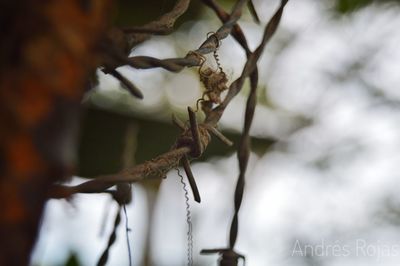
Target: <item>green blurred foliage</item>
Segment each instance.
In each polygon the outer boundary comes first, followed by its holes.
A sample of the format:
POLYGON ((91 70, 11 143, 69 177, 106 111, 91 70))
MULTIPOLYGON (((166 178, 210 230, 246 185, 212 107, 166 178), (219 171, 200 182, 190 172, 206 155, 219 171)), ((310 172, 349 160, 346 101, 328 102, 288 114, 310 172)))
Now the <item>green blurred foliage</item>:
POLYGON ((72 253, 66 262, 65 261, 65 266, 79 266, 81 265, 77 256, 75 255, 77 254, 72 253))
POLYGON ((106 111, 95 111, 89 108, 84 115, 81 124, 81 132, 78 150, 78 170, 77 174, 81 176, 92 176, 100 174, 109 174, 118 172, 122 167, 122 153, 124 137, 124 133, 126 129, 126 118, 106 111))
MULTIPOLYGON (((136 138, 136 147, 134 158, 130 158, 136 163, 141 163, 169 150, 179 135, 181 131, 171 123, 118 114, 109 111, 92 108, 88 108, 81 122, 81 135, 79 143, 77 175, 85 177, 91 177, 103 174, 110 174, 115 173, 123 168, 122 160, 126 135, 126 130, 129 125, 134 125, 137 129, 137 135, 132 137, 136 138)), ((223 133, 236 144, 230 148, 214 137, 203 156, 195 161, 204 161, 209 159, 214 156, 226 156, 234 152, 240 138, 240 133, 226 132, 223 133)), ((253 136, 252 141, 253 151, 259 154, 264 154, 275 141, 268 138, 254 138, 253 136)))
MULTIPOLYGON (((177 1, 175 0, 152 0, 140 1, 124 0, 116 1, 113 15, 114 19, 114 23, 119 26, 142 25, 151 21, 155 20, 165 13, 169 12, 177 1)), ((200 9, 201 4, 200 1, 192 1, 187 12, 181 17, 177 21, 175 28, 184 22, 190 20, 196 20, 200 15, 201 7, 200 9)))
POLYGON ((400 0, 337 0, 336 2, 335 9, 340 13, 347 13, 355 11, 368 5, 374 3, 380 4, 383 3, 391 2, 396 3, 400 3, 400 0))

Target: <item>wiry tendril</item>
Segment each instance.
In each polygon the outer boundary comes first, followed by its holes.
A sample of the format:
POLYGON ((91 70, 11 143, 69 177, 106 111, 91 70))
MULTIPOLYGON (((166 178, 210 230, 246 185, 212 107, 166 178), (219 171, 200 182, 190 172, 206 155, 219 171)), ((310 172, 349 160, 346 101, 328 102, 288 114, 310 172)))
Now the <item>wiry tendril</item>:
POLYGON ((123 210, 125 218, 125 225, 126 237, 128 253, 129 261, 129 266, 132 266, 132 259, 131 248, 129 236, 129 232, 131 232, 131 229, 129 227, 128 217, 126 208, 126 204, 123 204, 123 210))
POLYGON ((180 176, 180 181, 183 187, 185 199, 186 209, 186 220, 188 228, 187 233, 187 260, 188 266, 192 266, 193 264, 193 239, 192 224, 190 207, 189 200, 189 194, 188 189, 183 176, 180 172, 179 168, 176 168, 179 178, 180 176))

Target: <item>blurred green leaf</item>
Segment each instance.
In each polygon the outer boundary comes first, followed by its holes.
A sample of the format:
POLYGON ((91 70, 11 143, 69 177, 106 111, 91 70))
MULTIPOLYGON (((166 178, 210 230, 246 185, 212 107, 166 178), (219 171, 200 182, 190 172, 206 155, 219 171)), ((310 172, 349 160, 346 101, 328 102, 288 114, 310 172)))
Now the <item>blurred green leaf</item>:
POLYGON ((336 8, 340 13, 344 13, 351 12, 367 5, 371 3, 372 3, 373 0, 338 0, 336 4, 336 8))
POLYGON ((76 255, 77 254, 72 253, 68 259, 65 264, 65 266, 79 266, 81 265, 76 255))
MULTIPOLYGON (((77 175, 87 177, 91 177, 103 174, 110 174, 118 172, 123 166, 122 161, 125 139, 125 134, 128 124, 134 124, 138 130, 136 144, 135 158, 131 158, 137 163, 141 163, 169 150, 181 131, 170 123, 135 117, 117 114, 112 112, 93 108, 88 108, 82 120, 81 131, 81 137, 79 142, 77 175)), ((235 152, 236 146, 239 142, 240 137, 239 133, 225 132, 223 133, 236 144, 232 147, 228 147, 217 139, 213 137, 213 141, 208 147, 203 156, 195 161, 203 161, 215 156, 226 156, 235 152)), ((264 154, 274 142, 272 139, 252 138, 253 150, 259 154, 264 154)))
POLYGON ((400 1, 398 0, 337 0, 336 2, 335 9, 340 13, 347 13, 355 11, 368 5, 373 3, 377 3, 379 4, 387 2, 391 2, 400 3, 400 1))
MULTIPOLYGON (((152 0, 140 1, 124 0, 116 1, 114 12, 114 23, 119 26, 142 25, 151 21, 158 19, 162 15, 170 11, 173 7, 177 0, 152 0)), ((199 1, 191 1, 189 8, 185 14, 180 18, 178 20, 175 27, 176 29, 179 25, 188 20, 195 20, 200 14, 201 9, 200 7, 201 5, 199 1)))
POLYGON ((125 117, 109 112, 98 111, 93 109, 87 109, 87 111, 84 115, 81 124, 81 134, 78 147, 78 162, 77 175, 88 177, 101 174, 110 174, 115 173, 122 168, 122 155, 124 135, 126 128, 127 122, 125 117))

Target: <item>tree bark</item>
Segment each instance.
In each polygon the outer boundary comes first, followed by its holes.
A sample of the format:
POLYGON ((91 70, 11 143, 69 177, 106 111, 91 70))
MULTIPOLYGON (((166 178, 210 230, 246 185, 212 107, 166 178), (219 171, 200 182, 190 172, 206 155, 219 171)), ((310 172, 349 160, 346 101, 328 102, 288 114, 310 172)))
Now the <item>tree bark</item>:
POLYGON ((68 176, 73 165, 74 153, 80 102, 89 77, 94 71, 99 62, 99 50, 97 46, 107 28, 110 4, 110 0, 48 0, 42 1, 26 0, 4 1, 0 4, 0 31, 2 35, 0 46, 0 200, 1 204, 0 217, 0 265, 29 265, 30 254, 37 235, 39 223, 50 185, 68 176))

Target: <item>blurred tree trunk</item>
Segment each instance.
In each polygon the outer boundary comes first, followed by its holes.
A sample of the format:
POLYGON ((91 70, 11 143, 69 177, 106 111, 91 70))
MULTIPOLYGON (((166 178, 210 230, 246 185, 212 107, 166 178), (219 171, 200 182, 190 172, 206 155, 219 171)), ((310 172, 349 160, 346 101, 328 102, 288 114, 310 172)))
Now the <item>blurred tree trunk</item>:
POLYGON ((109 0, 47 0, 43 1, 25 0, 0 2, 0 30, 2 35, 0 43, 0 198, 1 205, 0 218, 0 265, 27 265, 37 235, 39 223, 50 184, 69 176, 74 159, 75 138, 79 112, 79 106, 86 83, 98 64, 98 45, 107 26, 110 6, 109 0))

